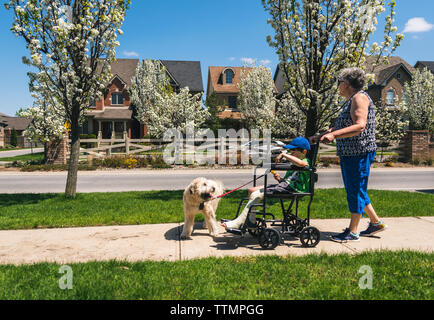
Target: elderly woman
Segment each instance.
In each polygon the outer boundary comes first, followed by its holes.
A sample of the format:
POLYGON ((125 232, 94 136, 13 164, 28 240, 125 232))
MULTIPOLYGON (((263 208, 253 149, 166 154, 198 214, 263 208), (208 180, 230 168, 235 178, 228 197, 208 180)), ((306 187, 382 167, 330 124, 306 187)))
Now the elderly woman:
POLYGON ((374 210, 367 192, 367 188, 371 165, 375 159, 376 151, 376 135, 374 105, 368 94, 362 90, 365 83, 365 74, 360 68, 348 68, 341 71, 338 80, 338 86, 339 92, 346 100, 342 110, 337 119, 334 128, 321 135, 310 137, 312 141, 319 140, 328 144, 336 139, 337 153, 340 159, 341 172, 347 196, 347 200, 351 216, 350 226, 342 233, 332 236, 332 240, 339 242, 360 241, 358 230, 359 223, 363 213, 367 214, 370 220, 368 228, 359 234, 363 236, 369 236, 385 230, 387 226, 381 221, 374 210))

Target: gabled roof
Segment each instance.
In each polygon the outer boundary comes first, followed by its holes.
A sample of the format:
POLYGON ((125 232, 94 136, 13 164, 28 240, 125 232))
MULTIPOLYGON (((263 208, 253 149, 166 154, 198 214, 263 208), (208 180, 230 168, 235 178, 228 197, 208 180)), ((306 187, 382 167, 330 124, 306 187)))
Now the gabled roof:
POLYGON ((404 64, 400 63, 401 64, 391 66, 388 68, 383 69, 376 77, 376 84, 383 84, 387 83, 392 76, 401 68, 403 68, 411 77, 411 72, 406 68, 404 64))
POLYGON ((210 66, 209 69, 207 95, 210 91, 210 84, 214 92, 219 93, 239 93, 239 88, 240 78, 242 71, 248 73, 251 68, 247 67, 239 67, 217 66, 210 66), (222 80, 223 73, 226 69, 230 69, 234 71, 233 84, 226 84, 223 78, 222 80))
POLYGON ((32 119, 17 117, 4 117, 0 116, 0 123, 4 123, 6 129, 24 130, 28 127, 32 120, 32 119))
MULTIPOLYGON (((235 94, 239 93, 239 86, 242 73, 248 74, 252 68, 250 67, 243 67, 213 66, 209 66, 208 79, 207 95, 209 95, 213 92, 220 93, 233 93, 235 94), (224 74, 226 70, 232 70, 234 73, 232 84, 225 84, 224 74)), ((277 93, 278 91, 275 85, 274 88, 274 92, 277 93)))
POLYGON ((414 67, 415 68, 428 68, 433 74, 434 72, 434 61, 417 61, 417 62, 414 67))
POLYGON ((374 56, 372 56, 367 59, 366 64, 366 72, 375 74, 375 84, 380 85, 385 81, 387 82, 392 75, 401 67, 411 76, 412 72, 414 72, 414 68, 404 60, 397 56, 392 56, 388 58, 389 64, 384 63, 377 65, 372 71, 372 65, 378 58, 374 56))
POLYGON ((135 76, 136 69, 139 63, 139 59, 117 59, 117 61, 113 62, 111 65, 111 72, 114 77, 112 80, 117 76, 119 79, 129 87, 132 85, 131 79, 135 76))
POLYGON ((200 61, 180 61, 164 60, 160 60, 164 66, 165 66, 170 77, 174 80, 175 84, 181 88, 188 87, 190 91, 199 92, 203 92, 203 85, 201 68, 200 61))
MULTIPOLYGON (((182 61, 160 60, 165 67, 174 85, 175 85, 181 88, 188 87, 190 91, 202 92, 203 88, 201 68, 199 61, 182 61)), ((135 76, 136 70, 139 63, 139 59, 119 59, 111 64, 111 72, 113 76, 110 82, 117 78, 121 80, 127 87, 131 87, 132 83, 131 79, 135 76)))

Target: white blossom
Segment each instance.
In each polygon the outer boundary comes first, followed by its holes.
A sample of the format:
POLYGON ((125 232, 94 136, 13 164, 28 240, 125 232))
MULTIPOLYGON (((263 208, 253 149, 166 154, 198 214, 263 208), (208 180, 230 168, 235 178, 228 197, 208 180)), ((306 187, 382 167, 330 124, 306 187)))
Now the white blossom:
POLYGON ((416 69, 412 75, 412 81, 409 83, 405 83, 403 98, 400 105, 401 107, 406 109, 409 122, 410 129, 417 130, 429 130, 432 135, 434 132, 434 75, 426 68, 422 70, 416 69))
POLYGON ((115 60, 115 47, 119 46, 117 39, 118 31, 122 24, 131 0, 77 0, 73 1, 57 0, 9 0, 5 7, 9 10, 13 11, 14 19, 11 31, 25 40, 30 53, 31 59, 25 57, 22 61, 34 67, 39 71, 29 73, 31 90, 42 99, 49 99, 47 113, 53 111, 52 117, 61 116, 71 124, 71 152, 66 190, 68 196, 75 197, 78 163, 80 146, 79 139, 79 127, 84 118, 84 112, 93 100, 101 94, 101 89, 111 77, 108 65, 115 60))
POLYGON ((323 129, 327 129, 341 107, 338 103, 339 97, 336 80, 340 70, 347 67, 355 66, 364 68, 367 55, 388 56, 399 46, 403 36, 398 33, 393 39, 392 34, 397 30, 393 27, 395 0, 373 0, 321 0, 317 1, 307 0, 262 0, 265 10, 272 16, 268 20, 275 33, 273 37, 268 36, 267 40, 270 46, 275 48, 280 61, 280 69, 286 82, 288 93, 293 100, 293 104, 304 114, 306 121, 306 135, 310 136, 323 129), (368 43, 376 28, 378 17, 384 11, 387 5, 390 9, 385 21, 384 40, 381 44, 375 43, 370 48, 368 43))
POLYGON ((238 99, 238 108, 243 115, 250 129, 259 129, 263 132, 267 129, 271 129, 274 118, 275 101, 274 94, 274 82, 270 70, 263 66, 254 66, 249 69, 243 68, 240 79, 238 99))
POLYGON ((192 125, 193 129, 198 129, 205 121, 209 115, 208 111, 203 109, 201 103, 201 94, 191 95, 188 88, 182 88, 179 93, 174 92, 170 85, 170 82, 165 68, 159 60, 153 61, 148 59, 139 64, 136 70, 136 75, 132 78, 131 95, 131 101, 135 108, 137 114, 136 118, 140 121, 148 126, 150 134, 156 137, 162 137, 168 129, 175 129, 185 133, 188 125, 192 125))

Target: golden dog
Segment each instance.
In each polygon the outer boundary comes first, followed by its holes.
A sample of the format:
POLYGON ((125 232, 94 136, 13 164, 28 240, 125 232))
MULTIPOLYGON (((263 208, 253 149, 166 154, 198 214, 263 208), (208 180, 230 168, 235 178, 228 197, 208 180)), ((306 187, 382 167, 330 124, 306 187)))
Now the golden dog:
POLYGON ((204 214, 205 221, 204 222, 204 227, 208 228, 210 236, 216 236, 218 233, 218 224, 216 220, 216 211, 220 199, 210 200, 214 197, 223 194, 223 183, 201 177, 193 180, 185 190, 183 195, 184 211, 184 224, 181 239, 188 239, 191 235, 193 230, 195 215, 200 212, 204 214))

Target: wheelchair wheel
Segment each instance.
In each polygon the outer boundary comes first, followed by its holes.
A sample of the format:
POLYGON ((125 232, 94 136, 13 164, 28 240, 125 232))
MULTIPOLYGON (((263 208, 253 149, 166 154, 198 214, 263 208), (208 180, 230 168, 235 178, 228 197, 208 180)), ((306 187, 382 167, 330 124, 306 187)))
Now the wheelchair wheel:
POLYGON ((315 247, 320 241, 320 232, 317 228, 313 227, 305 227, 301 232, 299 237, 301 242, 304 247, 315 247))
POLYGON ((281 241, 279 232, 273 229, 269 228, 265 229, 259 234, 258 241, 260 245, 263 249, 274 249, 280 242, 281 241))

